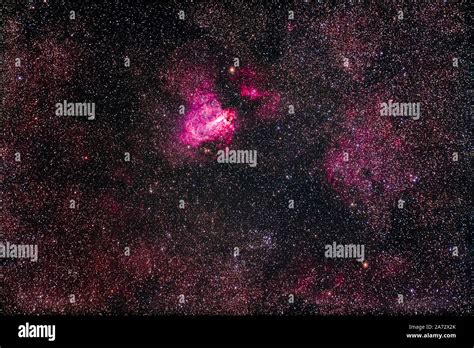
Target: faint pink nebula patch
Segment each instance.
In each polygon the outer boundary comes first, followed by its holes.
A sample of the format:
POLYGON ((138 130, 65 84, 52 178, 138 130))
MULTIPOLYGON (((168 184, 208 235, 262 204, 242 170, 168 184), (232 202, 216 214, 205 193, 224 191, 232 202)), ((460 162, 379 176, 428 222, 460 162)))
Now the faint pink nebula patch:
POLYGON ((403 135, 409 133, 409 127, 417 127, 412 123, 404 127, 404 132, 397 129, 389 118, 382 118, 377 111, 381 101, 387 99, 377 95, 371 95, 367 100, 362 102, 357 112, 353 105, 348 105, 345 110, 344 131, 332 144, 325 154, 324 167, 327 181, 346 204, 353 208, 361 208, 367 212, 371 224, 380 226, 388 223, 390 209, 395 206, 398 200, 402 198, 404 192, 411 189, 418 182, 420 168, 418 168, 414 159, 414 150, 409 141, 403 139, 403 135))
POLYGON ((261 118, 266 119, 275 117, 279 111, 281 98, 279 93, 276 91, 266 89, 265 79, 267 78, 265 74, 257 74, 256 70, 246 67, 245 67, 237 74, 236 78, 240 84, 240 96, 253 102, 258 101, 259 103, 256 114, 261 118))
POLYGON ((263 96, 265 94, 261 92, 255 87, 246 85, 241 85, 240 89, 240 93, 242 97, 247 97, 251 100, 255 100, 263 96))

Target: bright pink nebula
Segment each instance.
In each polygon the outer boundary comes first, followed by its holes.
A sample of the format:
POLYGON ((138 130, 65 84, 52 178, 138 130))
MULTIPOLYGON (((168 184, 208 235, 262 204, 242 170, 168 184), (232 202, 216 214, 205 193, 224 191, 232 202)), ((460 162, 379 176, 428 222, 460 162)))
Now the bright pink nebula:
POLYGON ((231 140, 235 129, 236 110, 232 108, 222 109, 221 104, 218 100, 216 95, 212 92, 196 93, 191 102, 189 112, 185 115, 184 126, 179 137, 182 143, 193 147, 197 147, 206 142, 217 141, 222 141, 228 144, 231 140))

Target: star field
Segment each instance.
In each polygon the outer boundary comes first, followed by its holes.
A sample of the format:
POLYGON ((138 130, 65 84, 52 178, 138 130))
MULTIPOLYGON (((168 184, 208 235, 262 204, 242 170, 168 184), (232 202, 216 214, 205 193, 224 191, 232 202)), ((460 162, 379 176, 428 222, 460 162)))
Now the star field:
POLYGON ((466 90, 468 86, 467 5, 451 3, 342 3, 222 1, 145 3, 107 1, 92 3, 44 0, 6 6, 2 28, 3 209, 1 241, 38 245, 38 261, 1 258, 0 310, 7 314, 232 314, 297 314, 301 315, 416 314, 468 313, 470 300, 468 219, 470 208, 469 174, 470 138, 466 90), (325 257, 325 246, 332 243, 365 245, 364 263, 350 258, 333 259, 325 257), (380 104, 390 100, 421 105, 419 118, 380 116, 380 104), (225 148, 258 151, 258 165, 216 162, 217 152, 225 148), (55 104, 64 102, 95 103, 95 118, 56 115, 55 104))

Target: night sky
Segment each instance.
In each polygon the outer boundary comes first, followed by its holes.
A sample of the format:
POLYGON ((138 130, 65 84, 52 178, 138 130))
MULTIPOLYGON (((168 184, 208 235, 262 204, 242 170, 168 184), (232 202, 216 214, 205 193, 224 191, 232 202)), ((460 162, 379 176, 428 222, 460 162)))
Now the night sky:
POLYGON ((469 120, 467 114, 468 49, 467 5, 436 2, 415 5, 409 3, 335 4, 298 1, 290 3, 243 1, 152 2, 130 1, 65 2, 45 0, 6 5, 2 26, 2 112, 3 206, 1 221, 4 242, 38 245, 38 260, 1 258, 0 308, 4 314, 222 314, 323 315, 468 313, 470 300, 469 267, 469 120), (421 105, 420 118, 380 116, 380 104, 390 100, 421 105), (364 244, 365 260, 325 257, 325 244, 364 244), (217 163, 217 152, 224 149, 257 150, 259 164, 217 163), (95 118, 56 115, 56 105, 64 102, 95 103, 95 118))

